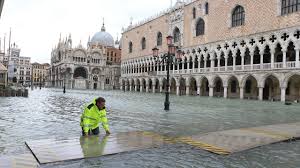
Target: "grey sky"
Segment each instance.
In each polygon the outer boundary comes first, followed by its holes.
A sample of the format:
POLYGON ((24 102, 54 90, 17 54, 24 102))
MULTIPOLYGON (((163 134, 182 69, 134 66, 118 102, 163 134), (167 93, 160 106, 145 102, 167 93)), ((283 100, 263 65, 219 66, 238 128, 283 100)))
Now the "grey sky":
MULTIPOLYGON (((85 46, 89 36, 93 36, 98 31, 100 31, 102 24, 102 18, 105 18, 106 31, 109 32, 116 40, 117 34, 120 39, 122 27, 128 26, 130 22, 130 17, 133 17, 133 23, 135 23, 151 16, 169 7, 172 0, 86 0, 6 0, 3 9, 0 21, 0 36, 3 44, 3 39, 5 33, 6 35, 7 48, 8 46, 8 42, 9 28, 12 27, 12 42, 15 42, 21 49, 21 56, 27 56, 32 58, 32 62, 46 62, 50 63, 50 56, 52 48, 58 43, 60 32, 64 38, 70 33, 72 34, 73 45, 77 46, 81 40, 83 45, 85 46)), ((3 51, 3 46, 1 48, 3 51)))

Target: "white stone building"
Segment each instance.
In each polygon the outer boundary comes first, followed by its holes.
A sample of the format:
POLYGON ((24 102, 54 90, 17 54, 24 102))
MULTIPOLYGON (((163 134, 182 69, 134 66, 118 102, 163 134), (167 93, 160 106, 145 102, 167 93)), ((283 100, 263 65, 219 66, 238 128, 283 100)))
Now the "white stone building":
POLYGON ((243 1, 235 0, 228 1, 220 0, 209 1, 205 0, 189 1, 188 2, 178 1, 174 7, 135 25, 131 25, 123 32, 122 41, 121 89, 130 91, 153 92, 163 92, 166 88, 166 64, 154 60, 151 49, 157 46, 162 54, 167 52, 167 47, 164 37, 170 35, 174 37, 174 44, 184 52, 180 61, 172 63, 170 67, 170 92, 176 94, 195 95, 230 98, 291 101, 300 99, 300 65, 299 61, 300 39, 300 1, 286 0, 267 1, 263 0, 247 0, 243 1))
POLYGON ((103 90, 108 89, 119 89, 120 67, 120 58, 117 59, 118 55, 120 57, 120 49, 115 47, 115 43, 117 46, 119 43, 118 41, 114 42, 113 37, 108 33, 107 33, 103 24, 101 31, 96 33, 88 43, 86 48, 80 44, 76 47, 72 47, 72 42, 71 35, 64 40, 60 38, 58 43, 56 47, 52 50, 51 57, 51 66, 50 71, 47 76, 49 77, 47 82, 47 87, 61 87, 65 86, 69 89, 99 89, 103 90))

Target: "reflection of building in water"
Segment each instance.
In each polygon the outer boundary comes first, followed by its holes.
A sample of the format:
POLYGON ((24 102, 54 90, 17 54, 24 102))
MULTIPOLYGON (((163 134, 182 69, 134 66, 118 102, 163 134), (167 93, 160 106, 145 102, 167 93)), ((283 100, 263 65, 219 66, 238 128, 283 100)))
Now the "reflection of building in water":
POLYGON ((156 62, 152 55, 152 50, 156 45, 161 53, 166 53, 168 49, 165 38, 168 34, 173 36, 173 43, 182 50, 181 60, 170 65, 170 92, 176 94, 199 95, 203 96, 248 99, 271 100, 300 100, 300 60, 299 56, 300 46, 300 1, 290 0, 255 0, 234 1, 226 0, 198 0, 186 1, 178 0, 175 6, 157 15, 135 25, 131 25, 123 32, 122 45, 122 77, 120 81, 122 90, 145 92, 164 92, 166 88, 166 62, 156 62))
POLYGON ((102 136, 96 135, 94 136, 87 136, 89 137, 81 136, 80 139, 80 143, 83 154, 83 155, 85 158, 101 156, 105 154, 105 149, 108 138, 108 136, 102 136))
POLYGON ((61 87, 65 85, 66 88, 77 89, 115 89, 119 88, 120 66, 120 62, 121 52, 118 40, 114 41, 112 36, 105 31, 104 23, 100 31, 96 33, 92 38, 92 39, 88 41, 87 48, 85 48, 80 44, 74 48, 72 46, 72 42, 71 35, 64 40, 60 38, 57 46, 52 50, 51 57, 51 67, 49 70, 48 75, 47 87, 61 87))

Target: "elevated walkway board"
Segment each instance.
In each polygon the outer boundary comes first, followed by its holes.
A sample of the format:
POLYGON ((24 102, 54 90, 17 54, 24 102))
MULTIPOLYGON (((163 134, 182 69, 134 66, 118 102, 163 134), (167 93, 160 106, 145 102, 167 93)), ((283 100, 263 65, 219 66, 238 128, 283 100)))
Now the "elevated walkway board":
POLYGON ((28 154, 23 154, 15 156, 8 156, 0 157, 0 168, 36 168, 40 166, 34 157, 31 153, 26 153, 28 154))
POLYGON ((224 154, 224 155, 236 152, 238 152, 265 145, 300 138, 300 122, 298 123, 294 123, 273 125, 261 126, 262 127, 245 128, 230 130, 209 133, 196 135, 185 137, 178 138, 179 142, 186 143, 217 154, 224 154))
POLYGON ((27 141, 26 144, 36 158, 40 164, 50 163, 62 161, 81 159, 86 158, 97 157, 105 155, 113 154, 130 151, 149 148, 153 147, 157 147, 166 143, 171 143, 170 140, 159 135, 155 133, 140 131, 133 132, 112 134, 108 136, 103 135, 95 136, 83 137, 66 139, 62 140, 56 139, 36 140, 32 141, 27 141))

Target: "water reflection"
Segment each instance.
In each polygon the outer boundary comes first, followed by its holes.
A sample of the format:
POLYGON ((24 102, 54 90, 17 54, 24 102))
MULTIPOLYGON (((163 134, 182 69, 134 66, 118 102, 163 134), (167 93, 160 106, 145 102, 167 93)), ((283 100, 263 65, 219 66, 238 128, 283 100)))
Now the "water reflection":
POLYGON ((108 139, 108 137, 107 135, 103 136, 99 136, 98 135, 94 136, 81 136, 80 139, 80 143, 83 155, 86 158, 99 156, 103 155, 104 150, 108 139))

